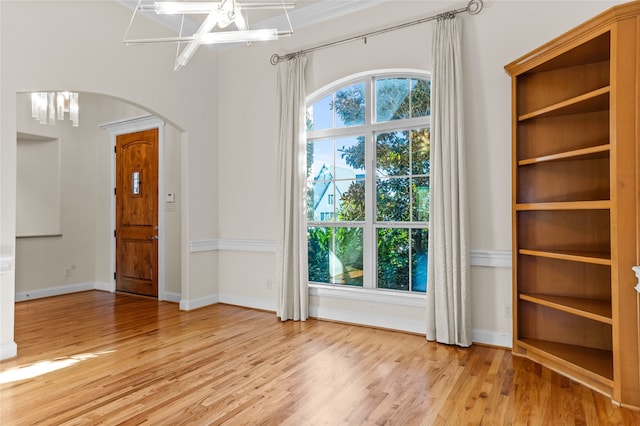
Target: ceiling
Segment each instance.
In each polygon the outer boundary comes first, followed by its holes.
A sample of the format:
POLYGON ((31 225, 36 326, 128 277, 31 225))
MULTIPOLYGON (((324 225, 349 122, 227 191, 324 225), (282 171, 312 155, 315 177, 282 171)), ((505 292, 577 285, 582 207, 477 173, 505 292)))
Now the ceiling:
MULTIPOLYGON (((254 29, 265 28, 276 28, 281 31, 289 31, 289 19, 294 32, 298 29, 342 16, 360 11, 390 0, 280 0, 285 2, 295 4, 294 8, 287 10, 286 15, 283 9, 255 10, 245 10, 246 16, 250 28, 254 29)), ((184 33, 195 33, 203 20, 202 15, 186 15, 183 23, 181 15, 164 15, 146 14, 149 18, 159 23, 174 34, 179 34, 181 25, 184 33)), ((138 0, 113 0, 133 12, 139 4, 138 0)), ((278 3, 279 0, 249 0, 253 3, 278 3)), ((153 3, 153 0, 142 0, 143 3, 153 3)), ((138 13, 134 19, 140 19, 138 13)), ((237 1, 242 4, 242 0, 237 1)))

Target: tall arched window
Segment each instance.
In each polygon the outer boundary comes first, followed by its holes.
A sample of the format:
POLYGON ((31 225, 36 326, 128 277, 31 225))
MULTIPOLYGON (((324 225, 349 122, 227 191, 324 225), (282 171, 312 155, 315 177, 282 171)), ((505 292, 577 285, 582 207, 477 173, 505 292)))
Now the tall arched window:
POLYGON ((338 82, 307 101, 307 182, 309 282, 325 284, 422 293, 426 292, 429 205, 430 137, 430 79, 428 73, 377 73, 338 82))

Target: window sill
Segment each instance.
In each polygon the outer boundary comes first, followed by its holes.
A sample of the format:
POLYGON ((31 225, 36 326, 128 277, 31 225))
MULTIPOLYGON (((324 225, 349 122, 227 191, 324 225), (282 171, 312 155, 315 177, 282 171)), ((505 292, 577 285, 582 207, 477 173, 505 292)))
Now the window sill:
POLYGON ((423 308, 426 302, 426 294, 406 293, 402 293, 391 291, 368 289, 357 287, 350 287, 339 285, 309 283, 309 296, 337 298, 365 302, 382 303, 380 304, 394 305, 423 308))

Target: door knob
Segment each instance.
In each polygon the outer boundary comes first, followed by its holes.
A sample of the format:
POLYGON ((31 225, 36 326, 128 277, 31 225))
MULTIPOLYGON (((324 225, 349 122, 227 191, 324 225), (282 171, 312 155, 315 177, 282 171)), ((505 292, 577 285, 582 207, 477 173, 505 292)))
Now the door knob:
POLYGON ((150 239, 151 240, 158 240, 158 235, 153 235, 155 236, 151 236, 150 239))

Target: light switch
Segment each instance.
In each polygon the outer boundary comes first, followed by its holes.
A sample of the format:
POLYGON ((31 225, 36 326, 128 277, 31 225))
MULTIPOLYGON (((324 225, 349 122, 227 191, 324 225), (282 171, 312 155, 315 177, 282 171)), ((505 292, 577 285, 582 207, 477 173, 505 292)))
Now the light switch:
POLYGON ((174 203, 175 201, 175 194, 171 192, 169 193, 167 193, 165 198, 165 202, 170 203, 174 203))

